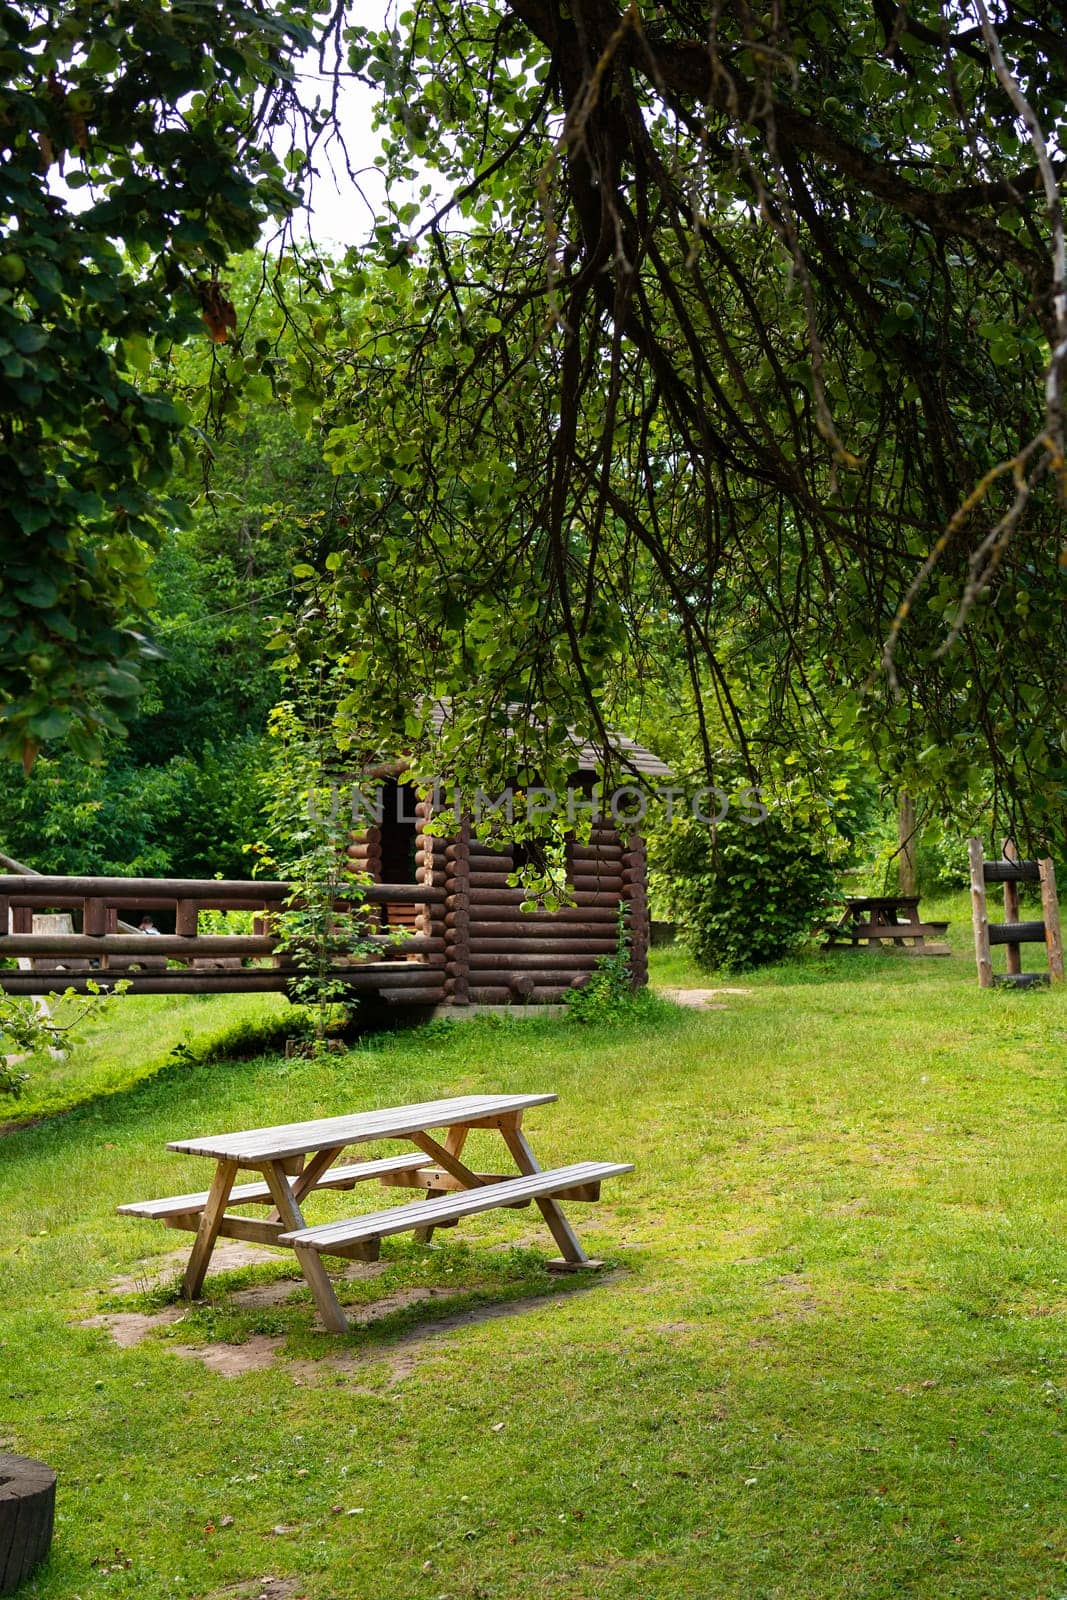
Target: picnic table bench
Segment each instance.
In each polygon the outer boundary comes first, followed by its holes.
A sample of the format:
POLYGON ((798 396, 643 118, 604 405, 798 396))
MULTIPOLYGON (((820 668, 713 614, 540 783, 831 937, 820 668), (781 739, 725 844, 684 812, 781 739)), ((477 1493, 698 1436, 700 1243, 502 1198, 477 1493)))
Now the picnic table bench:
POLYGON ((949 926, 948 922, 923 922, 918 914, 919 896, 890 895, 877 897, 846 898, 840 920, 826 927, 827 941, 823 949, 856 948, 881 949, 883 944, 925 955, 947 955, 951 951, 946 943, 927 944, 927 939, 942 940, 949 926))
POLYGON ((230 1237, 292 1249, 326 1327, 341 1332, 349 1326, 321 1259, 324 1254, 374 1261, 382 1238, 410 1229, 425 1243, 436 1228, 455 1225, 462 1217, 497 1208, 537 1205, 562 1254, 548 1265, 558 1270, 590 1269, 602 1264, 587 1257, 558 1201, 597 1201, 602 1180, 633 1170, 632 1163, 583 1161, 546 1171, 541 1168, 521 1128, 524 1111, 557 1100, 555 1093, 465 1096, 305 1122, 169 1143, 168 1150, 214 1159, 217 1167, 209 1190, 118 1206, 120 1214, 152 1218, 196 1234, 183 1282, 184 1296, 198 1296, 218 1237, 230 1237), (425 1190, 425 1197, 346 1219, 308 1226, 301 1207, 316 1191, 347 1190, 367 1180, 425 1190), (472 1129, 498 1130, 518 1169, 518 1175, 472 1171, 460 1157, 472 1129), (402 1139, 416 1146, 416 1152, 337 1165, 337 1157, 351 1145, 402 1139), (230 1213, 229 1205, 270 1207, 266 1219, 230 1213), (260 1172, 260 1181, 235 1184, 241 1170, 260 1172), (446 1133, 442 1143, 430 1131, 446 1133))

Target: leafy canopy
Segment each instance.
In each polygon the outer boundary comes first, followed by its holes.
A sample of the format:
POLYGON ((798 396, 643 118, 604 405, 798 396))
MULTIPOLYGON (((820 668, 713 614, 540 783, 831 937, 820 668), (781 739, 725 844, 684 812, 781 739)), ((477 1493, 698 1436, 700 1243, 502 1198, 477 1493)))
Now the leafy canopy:
POLYGON ((72 0, 63 5, 0 3, 0 229, 0 470, 5 488, 0 510, 0 747, 30 762, 40 743, 65 735, 77 755, 94 755, 101 731, 116 728, 130 712, 148 646, 132 625, 149 602, 149 549, 185 515, 169 484, 188 414, 150 373, 152 358, 198 333, 225 342, 237 321, 221 275, 232 251, 255 245, 266 217, 284 218, 297 202, 269 140, 291 97, 292 57, 311 42, 314 5, 225 0, 72 0))
MULTIPOLYGON (((667 0, 654 10, 602 0, 416 0, 382 31, 349 30, 348 63, 380 88, 386 157, 398 199, 370 245, 335 272, 325 385, 334 465, 361 475, 346 548, 336 548, 285 633, 293 652, 330 650, 348 670, 341 714, 356 738, 443 692, 503 726, 508 704, 526 705, 544 734, 539 770, 562 773, 567 722, 606 741, 605 715, 637 673, 684 673, 703 711, 709 763, 720 721, 745 743, 747 723, 735 696, 740 662, 758 660, 780 738, 795 723, 826 741, 858 727, 886 775, 953 802, 985 767, 1038 833, 1062 831, 1066 760, 1062 380, 1067 335, 1053 281, 1061 222, 1032 142, 1011 94, 1025 94, 1051 151, 1062 145, 1067 67, 1046 9, 1015 5, 996 22, 977 0, 968 8, 821 0, 767 9, 667 0), (447 197, 430 220, 409 194, 427 172, 447 197), (879 668, 884 645, 907 611, 891 662, 895 681, 879 668), (938 558, 915 596, 908 590, 932 548, 938 558)), ((473 710, 447 754, 472 762, 473 710)))

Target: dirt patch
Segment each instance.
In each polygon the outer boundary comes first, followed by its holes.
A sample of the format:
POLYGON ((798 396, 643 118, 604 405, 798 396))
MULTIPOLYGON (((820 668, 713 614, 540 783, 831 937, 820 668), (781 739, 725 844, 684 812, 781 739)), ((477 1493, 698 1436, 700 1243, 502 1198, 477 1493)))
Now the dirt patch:
POLYGON ((242 1581, 211 1592, 203 1600, 302 1600, 306 1591, 303 1580, 295 1578, 265 1578, 242 1581))
MULTIPOLYGON (((108 1294, 133 1294, 153 1289, 173 1281, 184 1272, 189 1256, 191 1245, 190 1235, 190 1247, 170 1252, 166 1256, 150 1258, 131 1274, 111 1280, 108 1290, 108 1294)), ((226 1240, 217 1244, 213 1253, 208 1277, 220 1273, 238 1270, 247 1266, 278 1262, 282 1259, 277 1251, 239 1241, 226 1240)))
POLYGON ((788 1299, 788 1307, 777 1310, 772 1314, 776 1318, 804 1318, 815 1315, 820 1309, 818 1301, 811 1296, 809 1283, 799 1274, 789 1273, 774 1280, 774 1287, 788 1299))
POLYGON ((278 1281, 233 1291, 227 1297, 227 1303, 235 1307, 252 1310, 281 1305, 289 1301, 302 1285, 302 1280, 283 1279, 278 1281))
POLYGON ((103 1313, 79 1321, 78 1326, 90 1328, 105 1328, 120 1348, 131 1348, 143 1341, 154 1330, 180 1320, 185 1315, 184 1307, 170 1306, 152 1313, 103 1313))
POLYGON ((226 1344, 218 1342, 195 1346, 173 1345, 174 1353, 200 1361, 207 1369, 227 1378, 239 1376, 251 1370, 261 1370, 274 1365, 276 1356, 285 1341, 283 1336, 263 1335, 251 1335, 242 1344, 226 1344))
MULTIPOLYGON (((288 1259, 277 1250, 237 1241, 225 1240, 215 1246, 207 1279, 208 1283, 218 1274, 266 1263, 288 1265, 291 1269, 291 1278, 285 1279, 286 1293, 291 1292, 294 1282, 303 1281, 292 1255, 288 1259)), ((168 1253, 165 1257, 152 1257, 131 1274, 111 1280, 106 1292, 110 1295, 143 1293, 173 1282, 183 1273, 189 1258, 189 1248, 168 1253)), ((349 1263, 344 1278, 363 1279, 376 1277, 389 1268, 388 1260, 369 1263, 349 1263)), ((239 1304, 238 1296, 247 1291, 235 1291, 233 1298, 239 1304)), ((250 1301, 253 1305, 276 1302, 250 1301)))
MULTIPOLYGON (((253 1334, 240 1344, 216 1342, 194 1345, 171 1344, 167 1347, 174 1353, 199 1362, 222 1377, 231 1378, 252 1371, 276 1368, 285 1372, 298 1387, 385 1364, 390 1368, 389 1387, 409 1376, 453 1334, 466 1327, 561 1305, 582 1289, 541 1296, 532 1296, 468 1309, 407 1330, 387 1344, 356 1349, 338 1347, 317 1360, 287 1360, 281 1352, 286 1340, 282 1335, 253 1334)), ((154 1313, 103 1313, 81 1321, 78 1326, 106 1328, 121 1348, 131 1348, 159 1328, 182 1321, 187 1308, 170 1305, 154 1313)), ((353 1329, 369 1328, 403 1307, 448 1298, 452 1291, 442 1288, 412 1288, 391 1293, 368 1305, 348 1309, 353 1329)), ((233 1294, 232 1300, 245 1306, 277 1303, 295 1288, 287 1281, 233 1294), (249 1298, 256 1294, 273 1296, 271 1300, 249 1298)), ((619 1274, 597 1274, 595 1286, 606 1285, 619 1274)), ((664 1331, 681 1332, 691 1324, 666 1324, 664 1331)))
POLYGON ((719 988, 665 988, 657 990, 658 995, 665 1000, 687 1008, 721 1010, 730 1009, 727 1005, 719 1001, 717 997, 725 995, 734 996, 748 996, 752 991, 745 988, 723 987, 719 988))

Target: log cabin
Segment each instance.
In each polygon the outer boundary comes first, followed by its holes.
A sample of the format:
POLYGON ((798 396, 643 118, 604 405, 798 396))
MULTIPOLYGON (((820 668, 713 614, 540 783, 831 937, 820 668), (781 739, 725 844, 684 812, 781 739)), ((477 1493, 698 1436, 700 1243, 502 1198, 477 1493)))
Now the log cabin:
MULTIPOLYGON (((405 1002, 453 1007, 553 1004, 588 981, 599 958, 616 952, 620 906, 624 909, 634 987, 647 983, 649 932, 646 849, 640 832, 608 814, 594 823, 587 843, 568 842, 566 852, 567 885, 574 903, 557 910, 522 910, 525 892, 510 881, 526 860, 527 846, 513 843, 499 847, 479 839, 476 825, 466 816, 446 834, 426 831, 434 805, 404 782, 402 768, 381 779, 375 819, 353 834, 348 849, 352 865, 376 884, 424 885, 442 897, 422 903, 383 901, 380 930, 406 928, 431 946, 411 957, 422 962, 426 972, 425 990, 408 989, 405 1002)), ((670 776, 670 769, 634 741, 618 739, 617 748, 632 774, 646 781, 670 776)), ((574 784, 588 795, 596 778, 596 752, 583 746, 574 784)))
MULTIPOLYGON (((428 830, 434 800, 420 798, 398 762, 382 780, 380 816, 352 833, 347 849, 352 867, 371 880, 362 891, 375 949, 337 962, 330 974, 370 1007, 455 1008, 552 1005, 588 981, 600 957, 616 953, 620 907, 628 932, 633 986, 646 984, 649 925, 645 844, 639 832, 609 812, 594 823, 588 842, 568 842, 565 869, 573 903, 556 910, 523 911, 524 891, 509 881, 523 862, 524 845, 492 846, 462 814, 447 834, 428 830)), ((133 993, 289 992, 300 971, 276 947, 272 920, 292 891, 287 882, 41 876, 26 869, 0 878, 0 992, 39 996, 58 989, 109 990, 120 977, 133 993), (198 916, 205 910, 243 911, 256 918, 251 933, 202 934, 198 916), (149 934, 140 927, 146 913, 159 914, 161 926, 149 934)), ((632 741, 617 739, 615 746, 634 782, 670 776, 668 767, 632 741)), ((573 783, 588 798, 598 775, 595 751, 583 746, 573 783)))

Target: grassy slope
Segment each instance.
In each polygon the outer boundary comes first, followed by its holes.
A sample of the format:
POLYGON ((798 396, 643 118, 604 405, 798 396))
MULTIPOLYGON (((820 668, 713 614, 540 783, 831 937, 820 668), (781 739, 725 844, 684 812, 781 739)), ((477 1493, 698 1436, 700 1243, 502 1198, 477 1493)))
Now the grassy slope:
MULTIPOLYGON (((1067 1199, 1061 1177, 1067 994, 980 994, 963 925, 951 961, 844 955, 762 973, 726 1012, 670 1012, 612 1031, 544 1021, 503 1027, 483 1023, 402 1036, 323 1066, 275 1059, 179 1066, 5 1139, 0 1147, 0 1444, 50 1459, 62 1482, 55 1557, 26 1593, 44 1600, 110 1595, 189 1600, 268 1573, 297 1576, 308 1599, 605 1600, 759 1597, 1058 1596, 1067 1591, 1064 1428, 1067 1393, 1067 1199), (349 1375, 286 1365, 226 1380, 175 1352, 174 1343, 278 1330, 292 1360, 325 1355, 337 1342, 312 1330, 306 1305, 241 1314, 220 1297, 165 1336, 125 1351, 74 1320, 97 1308, 110 1278, 186 1237, 111 1215, 116 1201, 203 1184, 202 1164, 163 1152, 168 1137, 463 1091, 550 1088, 561 1101, 530 1116, 531 1137, 544 1159, 624 1155, 639 1164, 597 1207, 574 1209, 585 1242, 622 1265, 611 1282, 431 1340, 411 1374, 391 1386, 387 1358, 400 1335, 433 1316, 418 1306, 348 1339, 367 1363, 349 1375)), ((429 1250, 390 1242, 387 1276, 346 1291, 357 1300, 412 1282, 454 1287, 457 1305, 549 1289, 535 1256, 488 1249, 507 1240, 542 1241, 536 1217, 523 1211, 473 1219, 429 1250)), ((176 1017, 158 1010, 156 1047, 165 1058, 176 1017)), ((675 958, 659 963, 669 982, 701 981, 675 958)))

